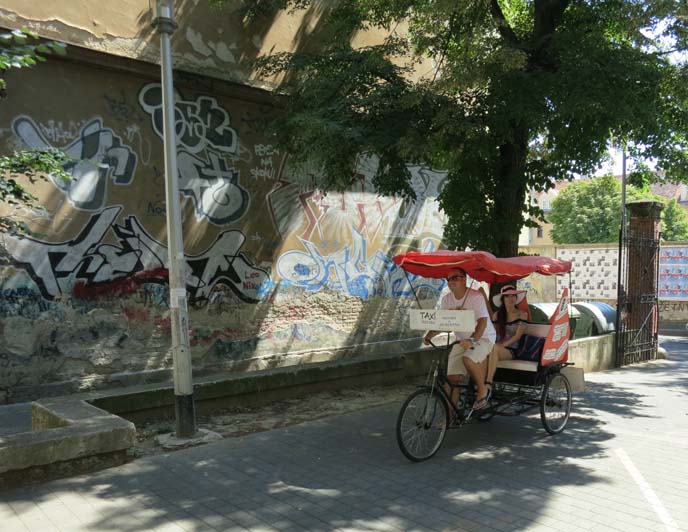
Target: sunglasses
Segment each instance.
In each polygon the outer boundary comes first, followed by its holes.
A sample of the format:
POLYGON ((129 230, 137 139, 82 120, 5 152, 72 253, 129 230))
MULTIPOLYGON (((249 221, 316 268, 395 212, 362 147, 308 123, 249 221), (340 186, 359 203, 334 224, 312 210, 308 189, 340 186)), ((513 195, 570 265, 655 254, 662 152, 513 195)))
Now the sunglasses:
POLYGON ((467 277, 459 275, 455 275, 453 276, 447 277, 447 281, 456 281, 460 279, 464 279, 467 277))

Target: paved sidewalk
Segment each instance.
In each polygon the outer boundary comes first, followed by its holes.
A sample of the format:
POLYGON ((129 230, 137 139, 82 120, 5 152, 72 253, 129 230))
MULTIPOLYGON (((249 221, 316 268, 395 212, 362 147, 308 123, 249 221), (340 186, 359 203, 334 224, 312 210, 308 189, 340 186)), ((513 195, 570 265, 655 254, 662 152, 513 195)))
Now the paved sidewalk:
POLYGON ((667 338, 664 342, 671 359, 588 376, 588 392, 577 398, 567 432, 557 437, 546 436, 537 415, 524 418, 501 418, 451 431, 437 456, 421 464, 408 463, 396 446, 394 424, 399 405, 391 405, 171 453, 139 459, 122 467, 18 490, 0 492, 0 528, 3 532, 20 531, 231 531, 334 530, 381 531, 442 530, 469 531, 656 532, 688 530, 688 338, 667 338))

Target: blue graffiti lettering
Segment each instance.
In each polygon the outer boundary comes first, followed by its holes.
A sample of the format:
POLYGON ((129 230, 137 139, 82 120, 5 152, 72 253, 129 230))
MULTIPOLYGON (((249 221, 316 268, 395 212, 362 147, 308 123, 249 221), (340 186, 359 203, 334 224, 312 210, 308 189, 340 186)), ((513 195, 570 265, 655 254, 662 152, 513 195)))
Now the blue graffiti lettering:
MULTIPOLYGON (((325 288, 345 293, 366 300, 372 297, 410 297, 414 290, 426 290, 432 293, 440 293, 445 281, 420 277, 411 275, 407 278, 403 271, 384 253, 378 251, 371 257, 367 257, 367 242, 360 232, 352 228, 353 243, 329 255, 323 254, 314 243, 301 239, 306 251, 292 250, 286 252, 278 258, 276 269, 286 286, 297 286, 311 292, 319 291, 325 288)), ((428 241, 426 252, 434 249, 433 241, 428 241)))

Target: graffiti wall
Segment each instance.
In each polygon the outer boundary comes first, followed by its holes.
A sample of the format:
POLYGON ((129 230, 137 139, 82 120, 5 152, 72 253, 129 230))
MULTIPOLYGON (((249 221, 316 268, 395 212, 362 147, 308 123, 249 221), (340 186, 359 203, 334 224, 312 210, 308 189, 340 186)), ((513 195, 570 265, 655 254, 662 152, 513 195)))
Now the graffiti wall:
MULTIPOLYGON (((427 167, 410 167, 418 199, 414 202, 376 195, 370 185, 376 162, 362 156, 354 189, 347 193, 326 193, 316 187, 318 172, 292 169, 288 157, 262 138, 258 125, 272 111, 265 101, 234 98, 229 90, 210 94, 179 83, 176 98, 177 155, 185 241, 186 283, 190 305, 190 332, 195 374, 238 368, 259 368, 404 347, 417 334, 407 331, 406 311, 414 302, 411 285, 432 305, 444 283, 405 276, 390 258, 408 249, 436 249, 440 244, 444 219, 435 202, 446 175, 427 167)), ((49 176, 30 188, 40 201, 34 207, 0 206, 2 214, 29 225, 30 235, 0 235, 0 389, 6 400, 117 383, 141 382, 170 375, 165 189, 163 163, 161 90, 152 79, 55 60, 32 70, 10 73, 8 97, 0 104, 0 149, 5 153, 29 147, 57 147, 74 159, 66 165, 68 181, 49 176)))

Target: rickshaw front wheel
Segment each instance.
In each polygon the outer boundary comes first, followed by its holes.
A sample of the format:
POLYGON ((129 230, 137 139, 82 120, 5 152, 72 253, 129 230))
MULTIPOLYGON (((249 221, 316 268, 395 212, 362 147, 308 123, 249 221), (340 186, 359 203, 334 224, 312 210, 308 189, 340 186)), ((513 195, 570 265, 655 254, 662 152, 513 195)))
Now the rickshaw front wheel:
POLYGON ((559 373, 554 373, 548 377, 542 393, 540 408, 541 420, 544 428, 550 434, 557 434, 563 431, 569 419, 571 408, 572 393, 570 384, 566 376, 559 373))
POLYGON ((397 419, 397 441, 401 451, 410 461, 419 462, 431 458, 439 449, 446 434, 449 423, 449 417, 448 406, 444 397, 435 389, 429 387, 418 389, 409 396, 402 406, 397 419))

